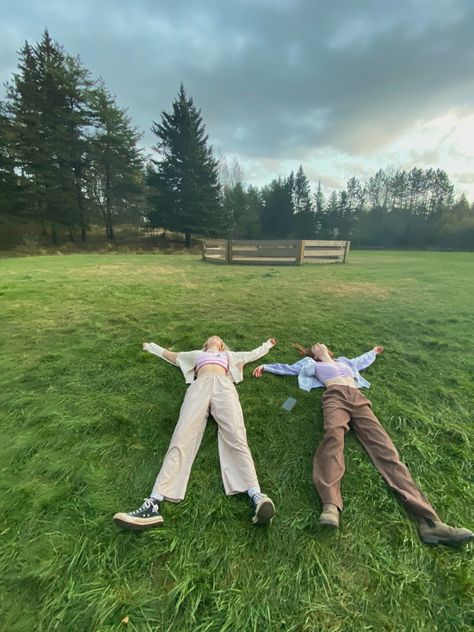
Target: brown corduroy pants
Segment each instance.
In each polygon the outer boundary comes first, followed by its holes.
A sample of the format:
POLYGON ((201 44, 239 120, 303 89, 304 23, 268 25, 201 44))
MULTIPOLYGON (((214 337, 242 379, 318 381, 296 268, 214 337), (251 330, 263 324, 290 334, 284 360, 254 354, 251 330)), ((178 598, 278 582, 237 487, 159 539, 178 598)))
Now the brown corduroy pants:
POLYGON ((315 486, 324 504, 330 503, 342 510, 343 504, 340 488, 341 480, 345 471, 344 453, 344 437, 349 428, 350 423, 358 439, 370 457, 376 468, 380 473, 410 514, 417 518, 440 520, 433 508, 414 482, 407 468, 401 461, 393 442, 372 411, 370 401, 356 388, 339 385, 328 386, 323 396, 324 436, 315 453, 313 464, 313 478, 315 486))

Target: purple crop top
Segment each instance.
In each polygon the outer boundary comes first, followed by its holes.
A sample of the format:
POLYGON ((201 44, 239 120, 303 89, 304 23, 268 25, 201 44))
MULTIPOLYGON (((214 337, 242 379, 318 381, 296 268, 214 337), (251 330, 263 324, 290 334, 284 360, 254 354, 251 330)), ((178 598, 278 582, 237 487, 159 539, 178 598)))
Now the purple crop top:
POLYGON ((195 366, 195 370, 198 371, 205 365, 213 364, 220 366, 228 371, 229 365, 229 361, 227 353, 225 351, 221 352, 209 352, 203 351, 198 355, 195 366))
POLYGON ((354 374, 351 368, 347 365, 341 362, 336 362, 335 365, 327 363, 317 362, 316 361, 314 369, 315 376, 318 380, 324 384, 327 380, 342 377, 346 378, 347 377, 354 378, 354 374))

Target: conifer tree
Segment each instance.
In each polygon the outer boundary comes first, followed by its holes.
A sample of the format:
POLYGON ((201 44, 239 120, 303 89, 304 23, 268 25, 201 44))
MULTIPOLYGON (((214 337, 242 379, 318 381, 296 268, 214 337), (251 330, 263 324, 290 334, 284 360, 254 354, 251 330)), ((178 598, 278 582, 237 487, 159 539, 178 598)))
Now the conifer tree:
POLYGON ((83 168, 86 161, 86 145, 85 130, 89 124, 86 93, 90 83, 87 71, 81 67, 80 61, 67 54, 60 45, 53 41, 46 30, 41 40, 34 48, 26 42, 20 53, 18 72, 14 74, 12 83, 7 87, 6 110, 12 124, 13 144, 16 168, 21 175, 28 209, 40 222, 50 224, 54 243, 56 239, 56 227, 66 226, 71 233, 74 227, 80 225, 84 230, 84 187, 83 168))
POLYGON ((322 236, 327 233, 327 220, 325 210, 325 206, 326 204, 324 195, 322 191, 321 182, 319 179, 317 190, 314 197, 315 219, 315 226, 316 234, 318 237, 322 236))
POLYGON ((96 129, 90 145, 89 191, 103 218, 107 239, 114 239, 114 224, 119 220, 129 219, 136 223, 142 206, 144 193, 142 155, 137 143, 142 136, 133 126, 127 112, 116 104, 115 99, 107 90, 101 81, 91 95, 91 105, 96 129))
POLYGON ((12 129, 11 122, 5 112, 3 103, 0 101, 0 215, 5 215, 14 216, 19 204, 19 198, 21 190, 19 184, 19 179, 15 171, 15 164, 14 157, 12 153, 12 129))
POLYGON ((160 159, 155 161, 155 176, 149 180, 149 185, 155 189, 152 200, 157 204, 155 218, 162 226, 185 233, 185 246, 190 247, 192 233, 213 234, 221 234, 226 230, 221 213, 217 168, 218 164, 213 156, 200 111, 181 85, 178 95, 173 103, 171 112, 162 112, 160 123, 154 122, 152 129, 158 141, 155 147, 160 159))
POLYGON ((295 227, 293 233, 295 237, 302 239, 310 239, 314 237, 316 232, 316 218, 312 208, 311 197, 311 192, 309 182, 304 172, 302 165, 300 165, 295 178, 292 197, 293 201, 295 227))
POLYGON ((285 179, 281 178, 275 179, 268 186, 263 188, 262 193, 262 202, 261 221, 263 238, 287 238, 293 230, 294 226, 294 221, 293 202, 292 195, 294 187, 294 176, 292 172, 289 177, 285 179))

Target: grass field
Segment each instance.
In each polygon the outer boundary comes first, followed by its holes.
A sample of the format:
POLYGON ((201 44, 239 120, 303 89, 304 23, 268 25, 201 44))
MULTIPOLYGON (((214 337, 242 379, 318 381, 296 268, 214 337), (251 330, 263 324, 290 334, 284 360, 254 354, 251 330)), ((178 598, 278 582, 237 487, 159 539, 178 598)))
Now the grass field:
POLYGON ((196 348, 212 333, 220 334, 232 349, 252 349, 272 335, 279 341, 265 361, 291 362, 297 359, 290 343, 324 341, 337 353, 352 356, 382 343, 387 350, 366 372, 374 408, 418 482, 445 521, 473 528, 472 455, 472 386, 474 322, 474 255, 455 253, 351 252, 348 265, 288 267, 219 267, 190 256, 81 255, 0 260, 1 349, 0 358, 1 474, 0 631, 86 632, 111 630, 201 632, 468 631, 472 622, 472 551, 422 546, 411 523, 350 432, 346 442, 345 509, 338 533, 318 526, 320 505, 311 481, 312 454, 322 434, 321 392, 303 393, 294 379, 265 375, 261 381, 251 378, 251 366, 246 366, 246 380, 238 386, 252 450, 263 489, 275 499, 278 514, 269 530, 251 527, 251 509, 247 497, 225 497, 220 480, 214 422, 210 422, 193 470, 185 502, 164 505, 165 526, 143 533, 119 532, 110 518, 116 511, 135 509, 150 490, 173 431, 186 386, 179 370, 140 350, 149 339, 176 350, 196 348), (281 407, 288 395, 299 401, 290 414, 281 407))

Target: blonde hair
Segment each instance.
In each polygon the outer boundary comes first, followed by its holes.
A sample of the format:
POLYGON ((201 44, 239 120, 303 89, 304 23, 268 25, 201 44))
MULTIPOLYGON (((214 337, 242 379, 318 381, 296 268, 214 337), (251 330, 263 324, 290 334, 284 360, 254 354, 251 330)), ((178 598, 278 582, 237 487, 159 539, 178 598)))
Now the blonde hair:
MULTIPOLYGON (((225 344, 223 340, 221 338, 221 351, 230 351, 229 347, 225 344)), ((206 341, 203 346, 202 349, 203 351, 207 351, 207 341, 206 341)))
MULTIPOLYGON (((300 355, 304 356, 309 357, 317 361, 312 351, 312 347, 305 347, 297 343, 293 343, 292 347, 294 347, 299 351, 300 355)), ((328 349, 328 352, 331 358, 335 357, 332 351, 328 349)))

